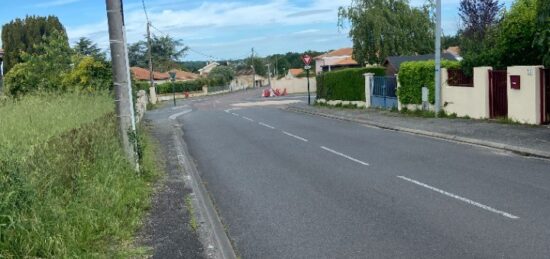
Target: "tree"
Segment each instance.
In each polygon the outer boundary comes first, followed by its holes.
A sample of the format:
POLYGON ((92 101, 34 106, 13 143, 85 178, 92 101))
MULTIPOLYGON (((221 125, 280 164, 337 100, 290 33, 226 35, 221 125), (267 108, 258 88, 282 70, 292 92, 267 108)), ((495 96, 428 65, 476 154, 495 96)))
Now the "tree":
POLYGON ((99 60, 91 56, 74 55, 73 58, 74 68, 69 72, 64 75, 62 82, 63 87, 68 90, 85 91, 89 93, 99 90, 107 90, 111 88, 112 84, 112 72, 110 67, 103 60, 99 60))
POLYGON ((94 43, 89 39, 84 37, 81 37, 75 44, 73 48, 74 52, 82 56, 90 56, 97 60, 106 60, 106 56, 104 52, 94 43))
POLYGON ((267 69, 266 64, 263 59, 258 57, 253 57, 255 58, 251 58, 247 59, 245 63, 247 68, 251 68, 253 65, 256 74, 263 76, 266 76, 267 74, 267 69))
POLYGON ((340 7, 339 12, 339 24, 340 28, 344 28, 344 22, 348 21, 351 25, 349 35, 353 42, 353 53, 354 59, 363 65, 381 63, 387 56, 396 55, 408 55, 432 53, 434 44, 433 38, 434 32, 434 24, 430 17, 430 9, 427 5, 421 8, 415 8, 410 6, 407 0, 352 0, 350 7, 340 7))
MULTIPOLYGON (((167 35, 159 37, 155 36, 151 37, 151 42, 152 58, 155 69, 164 72, 174 68, 180 68, 178 61, 185 56, 189 48, 183 44, 182 40, 176 40, 167 35)), ((140 41, 130 45, 128 49, 129 53, 130 66, 148 67, 148 52, 147 43, 144 41, 140 41)))
POLYGON ((546 67, 550 67, 550 1, 546 0, 538 0, 536 8, 537 16, 537 26, 538 30, 533 45, 537 47, 542 56, 543 63, 546 67))
POLYGON ((8 73, 12 67, 23 61, 22 54, 23 52, 29 55, 37 53, 36 46, 42 44, 46 38, 56 32, 62 35, 66 35, 65 29, 57 17, 53 16, 44 17, 36 16, 28 16, 24 19, 16 19, 7 24, 2 27, 2 45, 4 49, 4 74, 8 73))
POLYGON ((215 85, 226 85, 230 83, 234 78, 235 77, 235 73, 233 69, 227 66, 216 66, 208 75, 208 79, 210 80, 210 84, 215 85))
POLYGON ((479 42, 483 40, 488 30, 498 23, 498 15, 503 6, 498 0, 461 0, 459 8, 459 16, 463 25, 462 31, 463 35, 469 39, 473 40, 475 42, 479 42))
POLYGON ((4 83, 7 92, 13 95, 19 95, 38 90, 52 91, 59 90, 64 90, 62 82, 64 76, 71 68, 71 58, 72 50, 68 44, 68 40, 64 32, 53 31, 49 36, 43 36, 42 42, 34 47, 34 54, 24 53, 21 54, 22 62, 17 64, 6 74, 4 83))

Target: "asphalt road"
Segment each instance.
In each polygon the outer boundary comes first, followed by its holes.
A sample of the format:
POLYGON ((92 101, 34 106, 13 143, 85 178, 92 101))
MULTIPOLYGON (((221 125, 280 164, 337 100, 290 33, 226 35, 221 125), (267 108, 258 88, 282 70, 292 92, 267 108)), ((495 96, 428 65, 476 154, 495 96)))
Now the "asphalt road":
POLYGON ((363 126, 357 124, 288 112, 275 107, 256 106, 259 100, 251 93, 230 95, 183 103, 192 111, 176 118, 181 123, 190 152, 196 161, 203 180, 215 203, 238 253, 244 258, 491 258, 499 257, 526 258, 549 258, 550 251, 550 162, 477 147, 363 126), (248 103, 253 106, 233 106, 240 102, 248 103))

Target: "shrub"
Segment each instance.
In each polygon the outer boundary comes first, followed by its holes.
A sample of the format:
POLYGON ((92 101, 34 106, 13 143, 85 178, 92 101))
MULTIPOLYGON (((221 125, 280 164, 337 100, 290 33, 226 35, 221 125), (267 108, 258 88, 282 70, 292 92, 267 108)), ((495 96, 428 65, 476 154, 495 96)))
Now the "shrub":
MULTIPOLYGON (((435 101, 435 91, 434 93, 435 85, 435 63, 434 60, 427 61, 403 62, 400 66, 398 77, 400 85, 397 92, 398 97, 401 103, 406 104, 422 104, 422 87, 427 86, 429 90, 429 102, 433 104, 435 101)), ((442 60, 442 67, 456 69, 460 68, 460 63, 455 61, 442 60)))
POLYGON ((75 55, 74 60, 75 65, 73 69, 65 75, 62 82, 65 89, 71 89, 79 91, 93 92, 100 90, 107 90, 113 87, 111 69, 108 63, 98 60, 90 56, 80 57, 82 56, 75 55))
POLYGON ((385 69, 382 67, 369 67, 367 68, 354 68, 322 73, 317 76, 317 98, 323 98, 329 100, 339 100, 356 101, 365 100, 365 84, 364 73, 373 73, 376 75, 380 76, 385 74, 385 69))
MULTIPOLYGON (((187 91, 189 92, 198 91, 202 90, 202 88, 205 84, 203 80, 199 79, 195 80, 179 82, 174 82, 174 86, 175 92, 179 93, 187 91)), ((162 83, 157 86, 158 94, 168 94, 173 92, 173 87, 171 82, 165 82, 167 83, 162 83)))

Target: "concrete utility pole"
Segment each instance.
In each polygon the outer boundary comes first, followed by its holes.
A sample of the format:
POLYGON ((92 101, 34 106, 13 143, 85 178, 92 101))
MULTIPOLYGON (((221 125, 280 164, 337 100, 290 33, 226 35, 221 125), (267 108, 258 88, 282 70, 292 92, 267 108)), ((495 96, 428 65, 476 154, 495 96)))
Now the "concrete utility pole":
POLYGON ((266 65, 268 69, 268 82, 270 89, 271 87, 271 66, 270 68, 271 64, 267 63, 269 64, 266 65))
POLYGON ((118 122, 118 128, 122 146, 129 161, 136 169, 139 169, 135 150, 136 142, 135 138, 131 139, 130 134, 134 135, 136 130, 133 104, 131 88, 131 83, 126 42, 122 0, 106 0, 106 6, 108 21, 113 77, 115 96, 116 111, 118 122))
POLYGON ((152 56, 151 38, 150 35, 150 25, 151 25, 149 21, 147 21, 147 35, 148 53, 149 73, 150 85, 150 89, 151 103, 155 104, 156 102, 156 94, 154 82, 154 78, 152 56), (152 93, 155 92, 155 94, 152 93))
POLYGON ((441 19, 441 0, 436 0, 436 14, 435 47, 435 116, 438 117, 441 107, 441 19))
POLYGON ((252 79, 253 83, 252 88, 254 89, 256 85, 255 78, 256 72, 254 66, 254 48, 252 48, 251 59, 251 66, 253 74, 253 81, 252 79))

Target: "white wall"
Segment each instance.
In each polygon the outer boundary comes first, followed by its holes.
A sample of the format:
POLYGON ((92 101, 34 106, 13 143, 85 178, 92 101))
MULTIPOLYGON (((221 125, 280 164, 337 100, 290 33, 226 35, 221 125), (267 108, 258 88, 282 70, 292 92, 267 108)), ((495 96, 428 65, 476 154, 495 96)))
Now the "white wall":
MULTIPOLYGON (((287 89, 287 93, 289 94, 294 93, 307 93, 307 78, 303 77, 305 78, 295 78, 287 79, 289 78, 284 78, 277 80, 272 80, 272 88, 275 89, 280 89, 280 91, 283 91, 283 89, 287 89)), ((310 81, 310 92, 314 93, 315 91, 316 93, 316 78, 311 76, 310 81)))
POLYGON ((489 80, 488 71, 492 69, 489 67, 476 67, 474 70, 474 86, 472 87, 448 86, 448 75, 446 69, 442 69, 442 92, 441 90, 442 103, 444 111, 449 114, 455 113, 460 117, 468 116, 472 118, 485 119, 490 117, 489 102, 489 80))
POLYGON ((543 66, 513 66, 507 68, 508 76, 507 92, 508 102, 508 118, 519 122, 533 124, 541 124, 540 116, 540 109, 541 105, 540 98, 541 93, 540 88, 540 84, 541 76, 540 69, 543 66), (520 76, 520 89, 512 89, 511 86, 510 76, 515 75, 520 76))

